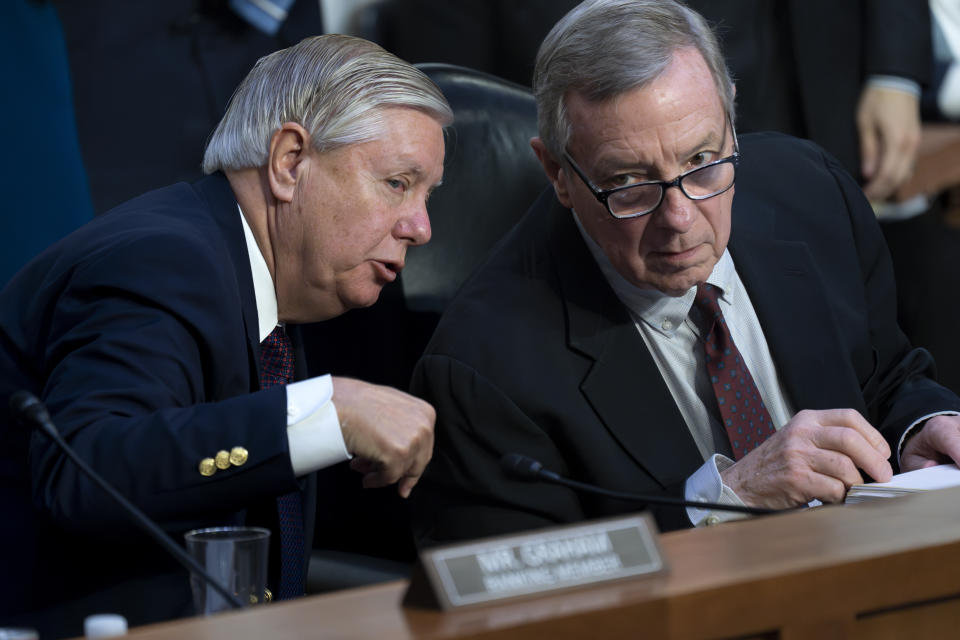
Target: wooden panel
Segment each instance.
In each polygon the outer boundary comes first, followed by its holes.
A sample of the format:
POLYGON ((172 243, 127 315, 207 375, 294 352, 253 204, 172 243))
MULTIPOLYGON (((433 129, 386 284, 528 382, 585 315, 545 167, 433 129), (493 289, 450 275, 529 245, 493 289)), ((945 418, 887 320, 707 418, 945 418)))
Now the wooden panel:
POLYGON ((893 200, 903 201, 920 194, 933 196, 960 184, 960 125, 933 123, 923 125, 915 171, 911 179, 897 190, 893 200))
POLYGON ((837 620, 817 620, 784 627, 779 634, 779 640, 846 640, 850 638, 854 625, 854 620, 851 616, 837 620))
POLYGON ((857 622, 851 637, 857 640, 899 640, 903 638, 954 638, 960 635, 960 593, 957 598, 925 604, 911 606, 862 617, 857 622))
POLYGON ((201 620, 173 622, 132 631, 130 636, 139 639, 177 639, 234 640, 249 638, 291 639, 304 637, 359 638, 581 638, 601 635, 605 638, 755 638, 854 637, 874 638, 875 629, 890 625, 928 624, 931 629, 958 627, 956 605, 934 605, 885 611, 897 606, 955 596, 960 590, 960 510, 956 509, 960 489, 857 505, 828 507, 729 523, 712 528, 669 533, 661 536, 661 545, 670 568, 667 574, 515 602, 447 612, 400 608, 406 581, 264 606, 258 609, 201 620))

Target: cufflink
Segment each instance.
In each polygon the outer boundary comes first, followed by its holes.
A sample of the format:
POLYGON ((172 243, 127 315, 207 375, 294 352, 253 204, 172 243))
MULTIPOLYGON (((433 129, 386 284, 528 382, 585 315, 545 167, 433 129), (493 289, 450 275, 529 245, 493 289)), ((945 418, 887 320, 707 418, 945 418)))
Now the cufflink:
POLYGON ((235 466, 242 466, 248 459, 248 452, 245 448, 238 446, 231 448, 231 450, 228 457, 229 463, 235 466))
POLYGON ((212 458, 205 458, 200 461, 199 466, 199 470, 200 474, 206 477, 212 476, 216 472, 217 468, 215 460, 212 458))

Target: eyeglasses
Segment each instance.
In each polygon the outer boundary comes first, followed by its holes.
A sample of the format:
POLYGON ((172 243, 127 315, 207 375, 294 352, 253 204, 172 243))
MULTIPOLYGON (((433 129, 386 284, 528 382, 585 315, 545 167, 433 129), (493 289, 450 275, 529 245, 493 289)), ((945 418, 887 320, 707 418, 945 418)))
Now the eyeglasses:
POLYGON ((605 190, 599 189, 585 174, 568 153, 564 151, 565 159, 599 202, 605 205, 609 213, 614 217, 620 219, 634 218, 649 214, 659 207, 668 188, 677 186, 685 196, 692 200, 704 200, 728 191, 734 184, 736 170, 740 157, 737 139, 734 131, 734 151, 731 155, 688 171, 669 181, 647 181, 605 190))

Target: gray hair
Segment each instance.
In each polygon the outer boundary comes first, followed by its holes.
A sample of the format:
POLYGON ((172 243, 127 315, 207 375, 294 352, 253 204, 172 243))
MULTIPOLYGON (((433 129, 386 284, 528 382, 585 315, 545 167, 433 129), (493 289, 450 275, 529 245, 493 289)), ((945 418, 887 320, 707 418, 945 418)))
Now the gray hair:
POLYGON ((592 102, 601 102, 647 84, 657 78, 669 64, 675 50, 692 46, 701 53, 715 81, 720 99, 732 123, 734 94, 733 85, 716 38, 704 19, 696 12, 673 0, 587 0, 573 9, 557 23, 546 37, 538 52, 533 80, 534 94, 537 100, 539 137, 555 160, 561 159, 571 134, 565 103, 566 96, 573 92, 592 102))
POLYGON ((251 168, 266 165, 271 137, 285 122, 296 122, 310 132, 312 146, 321 152, 346 145, 369 141, 384 135, 383 111, 394 106, 422 110, 446 127, 453 121, 453 115, 449 105, 439 89, 425 74, 372 42, 345 35, 324 35, 305 39, 296 45, 261 58, 233 94, 225 114, 208 141, 202 164, 203 171, 208 174, 218 170, 251 168))

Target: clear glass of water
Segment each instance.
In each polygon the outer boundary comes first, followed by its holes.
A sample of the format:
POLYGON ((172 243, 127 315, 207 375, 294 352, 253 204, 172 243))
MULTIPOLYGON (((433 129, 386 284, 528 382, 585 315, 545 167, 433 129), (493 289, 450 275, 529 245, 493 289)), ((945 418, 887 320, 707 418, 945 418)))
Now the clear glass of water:
MULTIPOLYGON (((246 605, 264 602, 266 583, 270 531, 264 528, 252 527, 219 527, 193 530, 185 534, 186 549, 210 575, 246 605)), ((191 584, 196 614, 208 615, 232 608, 230 603, 218 592, 195 574, 190 575, 191 584)))

